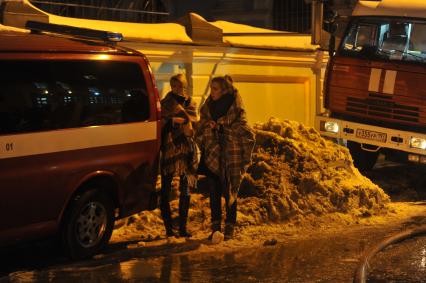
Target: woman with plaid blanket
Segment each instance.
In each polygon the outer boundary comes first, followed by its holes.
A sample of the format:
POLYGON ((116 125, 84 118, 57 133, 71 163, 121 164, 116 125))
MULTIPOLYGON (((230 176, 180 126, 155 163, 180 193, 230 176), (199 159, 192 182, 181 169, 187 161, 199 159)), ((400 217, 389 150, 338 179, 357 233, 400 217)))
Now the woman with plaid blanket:
POLYGON ((160 208, 166 231, 166 236, 177 236, 173 229, 170 205, 170 195, 172 188, 172 181, 174 176, 180 176, 180 181, 179 188, 180 192, 179 201, 179 236, 188 237, 192 235, 187 231, 186 226, 190 201, 190 189, 196 186, 196 173, 198 164, 197 147, 193 138, 194 132, 191 124, 199 120, 196 103, 187 95, 186 91, 187 83, 184 75, 178 74, 170 78, 171 91, 161 100, 162 114, 162 133, 161 156, 161 181, 162 187, 160 193, 160 208))
POLYGON ((201 118, 196 135, 196 141, 199 146, 202 153, 202 158, 201 163, 207 177, 210 190, 210 199, 212 230, 211 238, 216 231, 221 231, 221 196, 225 196, 226 206, 225 235, 225 240, 229 240, 233 237, 237 214, 237 197, 242 177, 251 161, 251 156, 255 141, 254 131, 247 125, 246 113, 242 103, 242 99, 238 92, 234 87, 231 77, 225 76, 213 78, 210 86, 211 90, 210 95, 201 108, 200 114, 201 118))

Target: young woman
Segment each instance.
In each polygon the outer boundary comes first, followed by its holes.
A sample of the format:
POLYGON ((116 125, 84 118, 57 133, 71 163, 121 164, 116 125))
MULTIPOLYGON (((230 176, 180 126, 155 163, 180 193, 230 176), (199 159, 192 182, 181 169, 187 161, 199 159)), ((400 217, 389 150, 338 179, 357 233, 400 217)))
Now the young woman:
POLYGON ((248 125, 241 97, 238 92, 234 87, 231 77, 226 76, 213 78, 210 86, 211 90, 210 95, 203 105, 200 114, 201 118, 196 135, 196 140, 202 153, 202 161, 208 181, 210 189, 210 199, 212 230, 210 237, 217 231, 221 231, 221 196, 225 196, 226 206, 225 235, 225 240, 232 239, 234 232, 234 227, 236 223, 237 213, 237 196, 242 177, 246 170, 251 160, 251 156, 255 141, 254 133, 248 125))
POLYGON ((173 229, 171 213, 169 201, 172 185, 173 176, 180 176, 180 181, 179 188, 180 192, 179 203, 179 236, 185 237, 189 237, 192 235, 187 231, 186 226, 190 201, 190 189, 196 185, 196 173, 198 162, 196 149, 196 145, 193 139, 194 132, 192 128, 192 122, 197 122, 199 118, 196 111, 197 107, 195 102, 186 93, 187 83, 184 75, 179 74, 171 77, 170 81, 171 91, 161 100, 162 116, 161 176, 162 184, 160 199, 160 208, 166 231, 166 236, 177 236, 173 229))

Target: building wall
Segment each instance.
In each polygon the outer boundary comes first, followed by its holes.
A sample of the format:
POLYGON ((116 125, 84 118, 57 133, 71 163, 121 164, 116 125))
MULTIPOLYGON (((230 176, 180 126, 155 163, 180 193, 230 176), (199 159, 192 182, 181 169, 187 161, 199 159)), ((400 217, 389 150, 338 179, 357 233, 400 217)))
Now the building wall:
POLYGON ((322 51, 281 51, 226 47, 161 44, 139 42, 122 42, 123 45, 143 52, 150 61, 161 97, 170 91, 169 78, 176 73, 186 74, 189 84, 189 91, 193 97, 200 105, 208 96, 210 92, 209 85, 211 78, 215 76, 228 74, 233 78, 235 86, 239 89, 247 110, 249 123, 264 122, 271 117, 298 121, 310 126, 314 126, 314 119, 320 105, 321 81, 324 74, 323 71, 328 58, 322 51))
POLYGON ((245 24, 265 28, 272 28, 273 24, 272 17, 271 17, 273 5, 274 0, 217 0, 216 6, 211 13, 212 17, 216 20, 223 20, 245 24))
MULTIPOLYGON (((161 22, 174 21, 190 12, 199 14, 209 21, 222 20, 265 28, 296 32, 309 33, 311 21, 311 7, 306 0, 145 0, 141 1, 131 0, 114 1, 110 0, 77 0, 46 0, 47 4, 34 4, 49 13, 72 17, 137 22, 161 22), (159 14, 151 14, 141 13, 142 10, 153 12, 159 12, 159 14), (107 7, 111 9, 94 9, 87 6, 100 7, 107 7), (65 6, 56 5, 63 2, 65 6), (169 15, 163 14, 168 12, 169 15)), ((331 0, 325 3, 327 9, 336 9, 342 16, 350 15, 353 7, 357 0, 331 0)))
POLYGON ((170 15, 170 20, 175 20, 185 15, 190 12, 193 12, 199 14, 208 20, 212 19, 211 15, 211 11, 216 5, 217 0, 177 0, 179 1, 173 0, 166 0, 166 5, 169 9, 170 15))

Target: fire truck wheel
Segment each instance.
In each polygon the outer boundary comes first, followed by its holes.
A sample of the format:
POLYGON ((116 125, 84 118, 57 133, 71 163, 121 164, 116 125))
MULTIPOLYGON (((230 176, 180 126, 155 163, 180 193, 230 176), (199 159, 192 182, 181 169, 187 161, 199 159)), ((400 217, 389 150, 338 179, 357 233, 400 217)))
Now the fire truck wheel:
POLYGON ((61 234, 62 244, 67 255, 74 259, 78 259, 87 258, 95 254, 106 246, 111 236, 114 224, 114 205, 109 195, 97 189, 91 189, 81 193, 74 197, 65 216, 62 226, 61 234))
POLYGON ((347 146, 352 156, 354 163, 355 167, 356 167, 361 171, 363 172, 371 170, 374 166, 377 160, 379 154, 378 152, 374 152, 366 151, 361 148, 361 144, 356 142, 351 141, 347 141, 347 146))

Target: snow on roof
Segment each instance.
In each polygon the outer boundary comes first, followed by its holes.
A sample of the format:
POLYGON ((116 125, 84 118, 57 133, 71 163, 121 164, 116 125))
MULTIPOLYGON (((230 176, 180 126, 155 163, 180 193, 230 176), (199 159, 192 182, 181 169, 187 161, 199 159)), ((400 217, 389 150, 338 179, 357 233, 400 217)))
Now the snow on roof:
POLYGON ((355 7, 353 12, 353 16, 390 16, 403 17, 426 18, 426 0, 382 0, 380 1, 359 1, 355 7))
POLYGON ((17 28, 9 26, 7 26, 0 24, 0 31, 8 31, 23 32, 29 32, 28 30, 17 28))
MULTIPOLYGON (((4 16, 12 25, 22 27, 25 25, 26 20, 40 20, 44 21, 48 20, 49 23, 101 30, 105 30, 122 33, 125 41, 136 41, 162 43, 193 44, 201 44, 205 45, 209 43, 201 41, 193 40, 187 33, 184 25, 173 23, 168 23, 152 24, 109 21, 64 17, 50 14, 34 6, 27 0, 21 0, 19 1, 6 1, 4 16)), ((223 42, 225 46, 289 50, 308 51, 312 51, 316 50, 318 46, 312 45, 310 35, 295 34, 255 27, 223 21, 208 23, 221 29, 224 33, 223 42), (234 33, 234 35, 229 35, 229 33, 234 33)))
MULTIPOLYGON (((132 23, 95 20, 70 18, 53 15, 49 15, 49 23, 68 25, 72 26, 113 31, 122 33, 125 40, 140 40, 148 42, 161 42, 190 44, 194 41, 185 33, 185 27, 179 24, 171 23, 154 24, 132 23)), ((280 36, 258 35, 236 36, 224 36, 224 44, 237 47, 247 47, 271 49, 311 50, 315 50, 316 46, 310 45, 310 35, 285 35, 280 36)), ((251 26, 222 21, 210 23, 223 30, 224 33, 246 33, 251 34, 255 33, 280 34, 284 34, 279 31, 253 27, 251 26)))
POLYGON ((255 27, 243 24, 239 24, 231 22, 225 21, 218 21, 210 23, 223 30, 224 33, 281 33, 281 31, 279 31, 268 29, 255 27))
POLYGON ((124 22, 108 21, 73 18, 58 16, 49 14, 49 23, 58 24, 92 29, 105 30, 122 33, 124 39, 136 39, 145 41, 156 42, 190 43, 192 43, 191 38, 186 34, 185 29, 182 25, 171 23, 152 24, 134 23, 124 22))
POLYGON ((211 22, 215 26, 222 29, 224 34, 224 43, 236 47, 248 47, 270 49, 278 49, 307 51, 305 50, 313 51, 319 47, 311 44, 311 36, 308 35, 292 33, 254 27, 246 25, 223 21, 211 22), (238 35, 227 36, 228 33, 238 33, 238 35))

